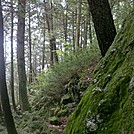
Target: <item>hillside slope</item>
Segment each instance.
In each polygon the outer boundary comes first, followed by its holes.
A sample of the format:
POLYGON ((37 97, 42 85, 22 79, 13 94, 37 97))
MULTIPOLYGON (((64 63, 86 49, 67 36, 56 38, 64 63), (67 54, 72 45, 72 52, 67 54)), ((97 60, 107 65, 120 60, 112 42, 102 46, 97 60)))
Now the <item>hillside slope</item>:
POLYGON ((63 134, 130 134, 134 133, 134 12, 132 12, 126 19, 123 24, 122 28, 120 32, 116 37, 112 45, 108 51, 105 57, 101 60, 96 69, 94 73, 94 83, 92 87, 89 87, 76 109, 69 118, 67 126, 63 134))

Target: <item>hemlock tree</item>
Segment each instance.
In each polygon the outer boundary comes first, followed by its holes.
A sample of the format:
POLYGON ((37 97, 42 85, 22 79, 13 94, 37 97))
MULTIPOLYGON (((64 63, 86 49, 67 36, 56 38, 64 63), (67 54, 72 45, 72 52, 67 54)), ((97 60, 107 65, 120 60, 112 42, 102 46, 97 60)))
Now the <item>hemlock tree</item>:
POLYGON ((15 126, 12 115, 10 107, 8 95, 7 90, 6 80, 5 73, 5 69, 4 54, 4 49, 3 45, 4 39, 3 26, 3 22, 2 11, 1 0, 0 1, 0 91, 1 99, 2 107, 4 115, 6 127, 8 132, 8 134, 17 134, 17 132, 15 128, 15 126))
POLYGON ((17 58, 18 68, 19 84, 19 96, 20 106, 22 111, 26 111, 29 110, 29 104, 27 95, 26 80, 25 64, 24 52, 24 48, 25 32, 25 11, 26 1, 24 0, 18 0, 18 22, 17 37, 17 58))
POLYGON ((78 0, 77 3, 77 10, 76 23, 76 35, 75 44, 75 48, 80 47, 80 41, 79 43, 80 35, 80 23, 81 19, 80 21, 81 17, 81 1, 83 0, 78 0))
POLYGON ((13 11, 14 13, 13 8, 13 0, 11 0, 11 81, 10 79, 11 93, 12 103, 14 111, 16 111, 15 99, 14 90, 14 69, 13 56, 13 32, 14 24, 13 19, 14 15, 13 11))
POLYGON ((89 8, 89 9, 91 13, 95 29, 97 37, 98 42, 101 52, 102 56, 106 56, 105 55, 108 49, 111 45, 113 41, 116 34, 116 30, 114 24, 114 23, 111 12, 110 7, 108 0, 88 0, 89 8))
POLYGON ((52 11, 52 6, 53 8, 52 4, 52 0, 49 4, 49 2, 45 2, 44 0, 44 4, 46 15, 46 20, 48 29, 50 44, 50 64, 52 65, 56 62, 58 62, 58 56, 56 52, 56 39, 54 35, 53 34, 54 29, 52 28, 54 28, 53 25, 53 16, 52 12, 49 11, 52 11))
POLYGON ((28 22, 29 20, 28 24, 28 28, 29 42, 28 40, 29 44, 29 84, 33 82, 32 68, 32 46, 31 33, 31 14, 30 10, 31 12, 30 2, 29 0, 29 5, 28 9, 29 7, 28 12, 28 22))

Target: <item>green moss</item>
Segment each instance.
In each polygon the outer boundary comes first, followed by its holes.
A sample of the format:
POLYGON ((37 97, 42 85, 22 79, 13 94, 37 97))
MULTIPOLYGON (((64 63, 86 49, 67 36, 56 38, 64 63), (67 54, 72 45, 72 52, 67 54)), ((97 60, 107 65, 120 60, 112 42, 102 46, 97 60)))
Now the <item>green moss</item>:
POLYGON ((64 134, 132 134, 134 131, 134 74, 134 31, 134 11, 126 19, 123 24, 123 26, 120 32, 116 37, 112 45, 108 51, 106 55, 100 62, 97 66, 94 72, 94 85, 88 88, 87 92, 85 93, 76 109, 69 118, 66 129, 65 128, 64 134))
POLYGON ((61 109, 57 114, 58 117, 64 116, 68 114, 68 110, 66 109, 61 109))
POLYGON ((65 94, 61 99, 61 102, 59 103, 63 104, 67 104, 73 101, 72 100, 72 99, 70 94, 69 93, 65 94))
POLYGON ((50 123, 50 124, 55 125, 57 125, 61 124, 60 120, 58 120, 60 119, 55 116, 54 116, 52 117, 51 117, 48 119, 50 123))

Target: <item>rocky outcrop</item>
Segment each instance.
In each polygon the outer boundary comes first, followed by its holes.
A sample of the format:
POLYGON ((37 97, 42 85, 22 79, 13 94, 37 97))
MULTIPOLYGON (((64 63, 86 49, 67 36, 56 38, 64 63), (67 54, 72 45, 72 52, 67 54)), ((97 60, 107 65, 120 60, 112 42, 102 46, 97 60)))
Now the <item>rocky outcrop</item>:
POLYGON ((125 20, 122 27, 120 32, 117 35, 112 45, 106 54, 106 55, 100 62, 97 66, 94 72, 94 84, 88 88, 87 92, 85 93, 76 109, 69 118, 66 129, 65 128, 64 134, 134 134, 134 12, 132 12, 125 20))

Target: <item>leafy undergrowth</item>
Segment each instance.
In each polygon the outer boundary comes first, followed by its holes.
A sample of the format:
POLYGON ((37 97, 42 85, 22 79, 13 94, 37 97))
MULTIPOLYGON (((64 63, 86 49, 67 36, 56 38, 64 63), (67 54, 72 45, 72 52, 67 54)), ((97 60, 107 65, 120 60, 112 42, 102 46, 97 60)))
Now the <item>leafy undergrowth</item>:
POLYGON ((75 54, 71 52, 69 53, 71 54, 65 54, 65 58, 58 64, 56 64, 51 68, 45 72, 45 71, 37 77, 37 78, 36 82, 31 85, 30 85, 29 89, 31 93, 30 96, 30 100, 32 107, 30 112, 26 112, 21 115, 14 115, 14 118, 16 118, 17 125, 19 132, 24 132, 34 134, 61 134, 66 126, 66 123, 69 115, 72 113, 79 102, 88 85, 92 83, 92 73, 98 60, 99 60, 100 54, 99 49, 94 46, 93 48, 79 49, 75 54), (18 117, 18 122, 17 120, 18 117))
POLYGON ((7 134, 6 128, 5 127, 3 115, 0 115, 0 134, 7 134))

